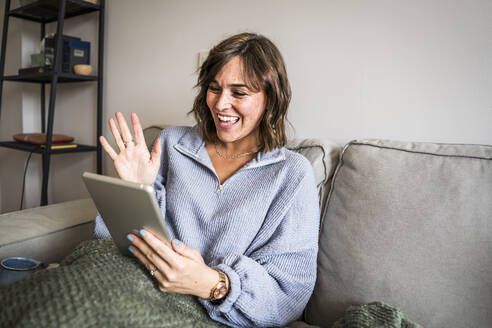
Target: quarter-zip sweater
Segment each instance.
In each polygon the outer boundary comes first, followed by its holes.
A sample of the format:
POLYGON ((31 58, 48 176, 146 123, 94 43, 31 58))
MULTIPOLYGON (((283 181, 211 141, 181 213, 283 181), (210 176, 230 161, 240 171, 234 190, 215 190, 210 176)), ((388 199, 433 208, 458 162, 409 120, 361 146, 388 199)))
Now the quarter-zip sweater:
MULTIPOLYGON (((230 293, 219 305, 200 299, 212 319, 233 326, 283 326, 300 316, 312 293, 316 278, 316 264, 318 247, 319 209, 317 193, 312 168, 308 160, 301 155, 284 148, 258 153, 257 157, 243 166, 221 185, 202 139, 196 127, 171 127, 160 132, 162 151, 161 164, 154 187, 163 218, 172 238, 176 238, 200 252, 206 264, 227 274, 230 280, 230 293)), ((94 237, 99 238, 110 237, 109 233, 100 216, 97 216, 94 228, 94 237)))

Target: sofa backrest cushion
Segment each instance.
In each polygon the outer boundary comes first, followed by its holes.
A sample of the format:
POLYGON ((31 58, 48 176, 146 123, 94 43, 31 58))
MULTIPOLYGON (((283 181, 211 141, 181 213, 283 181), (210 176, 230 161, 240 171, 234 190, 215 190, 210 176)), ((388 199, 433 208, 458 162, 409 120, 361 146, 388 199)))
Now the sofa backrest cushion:
POLYGON ((173 126, 171 125, 162 124, 158 125, 154 125, 147 127, 143 130, 144 136, 147 146, 150 150, 156 139, 157 138, 162 130, 168 127, 173 126))
POLYGON ((373 140, 351 142, 345 147, 335 173, 321 230, 317 281, 314 293, 306 309, 306 321, 311 324, 329 326, 340 317, 348 306, 380 301, 399 308, 410 319, 426 327, 490 327, 492 315, 492 146, 413 143, 373 140))
POLYGON ((312 166, 320 200, 320 209, 322 214, 326 201, 325 201, 329 191, 332 178, 337 165, 339 156, 342 148, 333 141, 317 139, 294 139, 288 141, 286 148, 299 153, 308 159, 312 166))

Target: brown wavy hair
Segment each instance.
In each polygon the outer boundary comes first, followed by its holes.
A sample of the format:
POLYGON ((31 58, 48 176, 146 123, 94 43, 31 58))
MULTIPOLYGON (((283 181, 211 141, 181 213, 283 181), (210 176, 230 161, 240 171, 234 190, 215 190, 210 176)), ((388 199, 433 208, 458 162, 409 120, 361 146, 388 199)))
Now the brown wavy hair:
POLYGON ((291 91, 284 62, 281 53, 273 43, 264 36, 252 33, 242 33, 227 38, 211 49, 207 58, 199 69, 198 81, 195 87, 200 89, 194 101, 193 109, 191 110, 197 122, 201 135, 206 142, 217 142, 217 133, 215 125, 206 101, 207 92, 209 85, 215 78, 218 73, 227 62, 235 56, 239 56, 242 60, 245 83, 249 89, 255 92, 263 91, 266 99, 264 112, 259 125, 260 144, 265 152, 284 146, 286 142, 285 126, 287 111, 291 98, 291 91))

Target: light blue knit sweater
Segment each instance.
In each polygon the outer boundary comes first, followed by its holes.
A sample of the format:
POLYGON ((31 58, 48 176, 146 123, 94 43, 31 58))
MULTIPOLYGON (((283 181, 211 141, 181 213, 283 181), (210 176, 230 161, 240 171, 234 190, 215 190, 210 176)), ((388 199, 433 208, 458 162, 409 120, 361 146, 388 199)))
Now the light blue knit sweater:
MULTIPOLYGON (((315 282, 318 245, 319 213, 317 193, 311 165, 303 156, 283 148, 265 153, 260 153, 221 185, 196 127, 174 127, 163 130, 160 135, 163 149, 161 166, 154 187, 163 216, 172 238, 176 238, 197 249, 210 267, 223 271, 229 276, 231 284, 230 292, 222 304, 216 305, 201 299, 211 318, 231 326, 281 326, 299 318, 313 290, 315 282)), ((98 215, 94 229, 94 236, 98 238, 109 237, 107 229, 98 215)))

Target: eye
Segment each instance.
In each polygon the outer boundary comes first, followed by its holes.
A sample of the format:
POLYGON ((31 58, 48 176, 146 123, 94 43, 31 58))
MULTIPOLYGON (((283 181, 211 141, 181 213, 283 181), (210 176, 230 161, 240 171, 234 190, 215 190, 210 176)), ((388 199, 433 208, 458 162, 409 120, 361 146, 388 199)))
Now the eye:
POLYGON ((209 85, 208 88, 208 90, 214 93, 220 93, 221 89, 220 88, 215 86, 209 85))
POLYGON ((234 91, 233 94, 235 97, 240 97, 247 96, 247 93, 242 91, 234 91))

